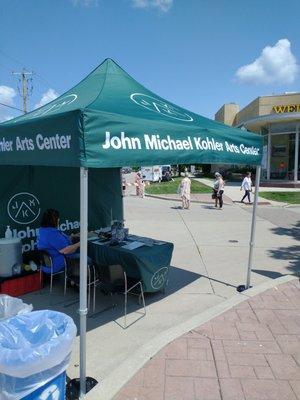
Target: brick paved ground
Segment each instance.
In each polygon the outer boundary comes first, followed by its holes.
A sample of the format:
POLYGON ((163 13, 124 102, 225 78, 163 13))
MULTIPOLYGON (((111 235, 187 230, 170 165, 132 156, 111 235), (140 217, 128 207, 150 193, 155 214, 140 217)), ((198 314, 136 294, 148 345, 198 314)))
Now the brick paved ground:
POLYGON ((297 280, 278 286, 250 299, 173 341, 147 362, 144 366, 123 388, 113 400, 275 400, 293 400, 300 399, 300 286, 297 280))

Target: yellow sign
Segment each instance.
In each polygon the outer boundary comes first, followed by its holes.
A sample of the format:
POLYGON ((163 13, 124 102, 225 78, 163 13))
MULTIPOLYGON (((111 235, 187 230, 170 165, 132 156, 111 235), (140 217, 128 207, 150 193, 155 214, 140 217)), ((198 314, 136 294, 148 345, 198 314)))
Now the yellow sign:
POLYGON ((300 104, 293 104, 291 105, 283 105, 273 106, 272 110, 276 113, 278 114, 283 113, 300 112, 300 104))

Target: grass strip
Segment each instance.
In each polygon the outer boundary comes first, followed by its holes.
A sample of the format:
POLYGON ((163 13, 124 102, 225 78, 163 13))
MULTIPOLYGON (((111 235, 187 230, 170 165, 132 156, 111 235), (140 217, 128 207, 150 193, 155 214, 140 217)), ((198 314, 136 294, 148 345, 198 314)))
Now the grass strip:
MULTIPOLYGON (((173 181, 163 182, 156 182, 152 183, 148 186, 146 186, 146 193, 149 194, 157 195, 164 194, 177 194, 178 190, 178 187, 182 179, 182 178, 177 177, 179 178, 173 178, 174 180, 173 181)), ((197 181, 192 179, 191 189, 191 193, 211 193, 212 189, 208 186, 201 183, 197 181)))
POLYGON ((292 204, 300 204, 300 191, 294 192, 277 191, 275 192, 265 192, 261 191, 263 192, 259 192, 259 196, 265 198, 269 200, 287 203, 292 204))

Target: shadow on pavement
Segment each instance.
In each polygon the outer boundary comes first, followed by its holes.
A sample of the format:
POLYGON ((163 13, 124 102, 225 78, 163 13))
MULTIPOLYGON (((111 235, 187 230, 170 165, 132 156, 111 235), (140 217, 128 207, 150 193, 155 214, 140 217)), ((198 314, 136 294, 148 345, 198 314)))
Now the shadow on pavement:
MULTIPOLYGON (((205 204, 200 204, 201 206, 201 208, 206 209, 216 210, 217 208, 212 204, 213 205, 205 204)), ((171 206, 170 208, 172 209, 179 210, 183 210, 181 206, 171 206)))
POLYGON ((266 270, 252 269, 252 272, 254 272, 261 275, 265 276, 272 279, 275 279, 283 276, 283 274, 279 272, 275 271, 266 270))
MULTIPOLYGON (((188 285, 194 281, 200 278, 202 275, 183 269, 173 266, 171 266, 170 269, 169 277, 169 281, 168 285, 166 289, 166 295, 170 295, 188 285)), ((160 295, 160 292, 156 293, 160 295)))
MULTIPOLYGON (((63 282, 55 281, 53 294, 49 296, 49 287, 47 286, 40 292, 31 293, 20 297, 27 303, 32 303, 34 310, 45 309, 50 309, 62 312, 67 314, 73 318, 79 330, 79 317, 78 313, 79 303, 79 292, 73 288, 68 288, 66 296, 63 296, 63 282)), ((89 314, 87 320, 87 331, 92 330, 113 321, 121 327, 123 326, 124 306, 124 294, 105 295, 101 291, 99 287, 96 291, 96 302, 95 315, 92 313, 89 314)), ((169 283, 165 290, 153 293, 145 293, 146 306, 158 302, 162 300, 188 285, 194 281, 202 277, 202 275, 182 269, 177 267, 171 266, 169 276, 169 283)), ((138 296, 132 296, 128 295, 128 314, 132 313, 136 316, 130 316, 128 326, 131 325, 141 319, 141 313, 142 307, 139 303, 138 296)), ((91 294, 91 306, 92 304, 93 291, 91 294)))
MULTIPOLYGON (((293 246, 281 247, 274 249, 268 251, 272 258, 283 260, 289 260, 290 265, 287 267, 294 275, 299 276, 300 274, 300 245, 291 245, 293 246)), ((289 236, 293 238, 298 241, 300 241, 300 221, 295 224, 289 227, 277 227, 272 229, 272 232, 278 235, 285 236, 289 236)))

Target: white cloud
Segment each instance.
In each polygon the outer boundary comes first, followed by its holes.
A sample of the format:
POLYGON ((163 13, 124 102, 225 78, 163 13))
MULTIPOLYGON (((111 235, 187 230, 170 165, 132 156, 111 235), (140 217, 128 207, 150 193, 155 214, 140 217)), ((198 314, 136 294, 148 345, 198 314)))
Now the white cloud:
POLYGON ((132 2, 133 7, 143 9, 156 9, 162 12, 168 12, 171 8, 173 5, 173 0, 131 0, 132 2))
POLYGON ((291 42, 287 39, 281 39, 273 46, 266 46, 262 51, 259 57, 253 62, 243 66, 238 69, 235 74, 236 78, 242 83, 259 84, 266 84, 275 83, 279 85, 284 84, 293 83, 295 80, 299 71, 299 67, 296 59, 291 50, 291 42))
POLYGON ((37 104, 36 103, 34 108, 36 109, 43 106, 51 101, 52 101, 58 97, 58 93, 53 89, 49 88, 48 91, 43 94, 41 99, 37 104))
POLYGON ((71 0, 71 2, 74 6, 91 7, 97 7, 99 3, 99 1, 97 0, 71 0))
MULTIPOLYGON (((16 92, 13 88, 6 86, 2 85, 1 87, 0 85, 0 102, 9 106, 14 106, 14 97, 16 96, 16 92)), ((14 117, 10 114, 14 111, 0 104, 0 122, 2 122, 10 119, 14 117)))

